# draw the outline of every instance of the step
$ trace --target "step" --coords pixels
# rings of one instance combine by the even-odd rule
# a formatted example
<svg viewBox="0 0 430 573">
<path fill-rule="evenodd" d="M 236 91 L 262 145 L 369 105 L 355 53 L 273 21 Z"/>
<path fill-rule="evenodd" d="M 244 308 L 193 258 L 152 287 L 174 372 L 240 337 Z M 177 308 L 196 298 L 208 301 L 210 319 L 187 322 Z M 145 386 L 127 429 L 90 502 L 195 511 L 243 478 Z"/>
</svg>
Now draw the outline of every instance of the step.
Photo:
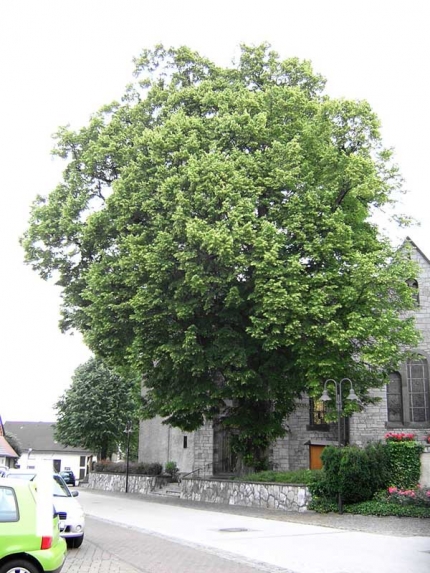
<svg viewBox="0 0 430 573">
<path fill-rule="evenodd" d="M 150 495 L 154 495 L 168 497 L 180 497 L 181 492 L 180 488 L 169 487 L 165 487 L 157 490 L 153 490 Z"/>
</svg>

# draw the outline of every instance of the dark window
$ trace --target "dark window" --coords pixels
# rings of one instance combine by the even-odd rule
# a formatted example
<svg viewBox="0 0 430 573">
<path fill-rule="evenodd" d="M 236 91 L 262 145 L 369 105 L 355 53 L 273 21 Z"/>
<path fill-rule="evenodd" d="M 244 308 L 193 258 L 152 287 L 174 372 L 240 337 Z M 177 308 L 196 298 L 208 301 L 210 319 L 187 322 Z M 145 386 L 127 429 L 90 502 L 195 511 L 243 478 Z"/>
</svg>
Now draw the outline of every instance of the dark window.
<svg viewBox="0 0 430 573">
<path fill-rule="evenodd" d="M 326 412 L 325 405 L 325 401 L 316 400 L 311 397 L 309 401 L 310 421 L 309 419 L 310 425 L 309 429 L 328 429 L 328 424 L 325 418 Z"/>
<path fill-rule="evenodd" d="M 428 361 L 422 357 L 407 361 L 406 367 L 399 372 L 392 373 L 387 387 L 387 413 L 388 425 L 394 426 L 401 425 L 412 427 L 422 427 L 430 422 L 430 407 L 429 376 Z"/>
<path fill-rule="evenodd" d="M 416 306 L 419 306 L 420 303 L 419 298 L 419 288 L 418 281 L 414 279 L 410 279 L 406 282 L 411 289 L 413 298 Z"/>
<path fill-rule="evenodd" d="M 86 465 L 86 457 L 84 456 L 80 456 L 80 467 L 85 467 Z"/>
<path fill-rule="evenodd" d="M 183 448 L 186 449 L 187 447 L 187 436 L 183 436 Z"/>
<path fill-rule="evenodd" d="M 426 422 L 430 420 L 429 411 L 429 387 L 428 366 L 426 360 L 409 360 L 407 366 L 408 387 L 409 399 L 409 417 L 411 422 Z"/>
<path fill-rule="evenodd" d="M 390 374 L 390 380 L 387 386 L 387 396 L 388 418 L 388 422 L 396 422 L 403 423 L 403 412 L 402 389 L 402 383 L 400 374 L 397 372 Z"/>
</svg>

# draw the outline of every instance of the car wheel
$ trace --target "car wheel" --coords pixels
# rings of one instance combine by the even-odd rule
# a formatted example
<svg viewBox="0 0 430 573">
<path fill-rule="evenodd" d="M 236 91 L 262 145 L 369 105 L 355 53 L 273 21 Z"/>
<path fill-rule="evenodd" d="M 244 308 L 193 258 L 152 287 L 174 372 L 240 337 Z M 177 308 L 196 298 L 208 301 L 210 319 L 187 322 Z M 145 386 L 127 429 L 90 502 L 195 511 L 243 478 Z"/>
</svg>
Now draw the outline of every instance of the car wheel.
<svg viewBox="0 0 430 573">
<path fill-rule="evenodd" d="M 67 538 L 67 544 L 69 548 L 79 548 L 82 544 L 84 539 L 84 535 L 82 535 L 82 536 L 70 538 Z M 2 573 L 1 570 L 0 573 Z"/>
<path fill-rule="evenodd" d="M 3 564 L 0 568 L 0 573 L 41 573 L 38 567 L 31 562 L 24 559 L 14 559 Z"/>
</svg>

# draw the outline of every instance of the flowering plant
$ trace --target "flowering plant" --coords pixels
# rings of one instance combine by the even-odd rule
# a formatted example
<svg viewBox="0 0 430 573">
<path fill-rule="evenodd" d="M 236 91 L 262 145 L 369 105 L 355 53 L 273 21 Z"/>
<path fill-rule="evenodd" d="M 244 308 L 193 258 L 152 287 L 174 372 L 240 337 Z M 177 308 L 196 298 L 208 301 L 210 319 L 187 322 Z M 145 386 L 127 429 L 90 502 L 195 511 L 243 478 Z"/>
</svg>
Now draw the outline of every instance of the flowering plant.
<svg viewBox="0 0 430 573">
<path fill-rule="evenodd" d="M 424 437 L 424 441 L 429 444 L 430 444 L 430 434 L 428 434 L 428 435 Z"/>
<path fill-rule="evenodd" d="M 430 489 L 421 487 L 419 483 L 414 489 L 408 489 L 404 490 L 393 486 L 388 488 L 388 501 L 393 503 L 402 504 L 412 504 L 416 505 L 425 506 L 430 505 Z"/>
<path fill-rule="evenodd" d="M 411 433 L 397 432 L 389 432 L 384 435 L 386 441 L 399 442 L 409 441 L 413 441 L 415 438 L 415 434 Z"/>
</svg>

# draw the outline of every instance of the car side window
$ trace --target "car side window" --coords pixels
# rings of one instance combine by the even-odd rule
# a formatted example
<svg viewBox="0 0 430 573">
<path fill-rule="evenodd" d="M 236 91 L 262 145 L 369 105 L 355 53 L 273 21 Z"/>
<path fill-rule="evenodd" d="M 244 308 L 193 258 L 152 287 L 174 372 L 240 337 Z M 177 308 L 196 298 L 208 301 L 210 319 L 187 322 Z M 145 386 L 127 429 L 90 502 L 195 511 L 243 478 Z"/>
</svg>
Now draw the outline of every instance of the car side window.
<svg viewBox="0 0 430 573">
<path fill-rule="evenodd" d="M 17 502 L 13 488 L 8 487 L 0 486 L 0 522 L 13 522 L 18 521 L 19 518 Z"/>
</svg>

